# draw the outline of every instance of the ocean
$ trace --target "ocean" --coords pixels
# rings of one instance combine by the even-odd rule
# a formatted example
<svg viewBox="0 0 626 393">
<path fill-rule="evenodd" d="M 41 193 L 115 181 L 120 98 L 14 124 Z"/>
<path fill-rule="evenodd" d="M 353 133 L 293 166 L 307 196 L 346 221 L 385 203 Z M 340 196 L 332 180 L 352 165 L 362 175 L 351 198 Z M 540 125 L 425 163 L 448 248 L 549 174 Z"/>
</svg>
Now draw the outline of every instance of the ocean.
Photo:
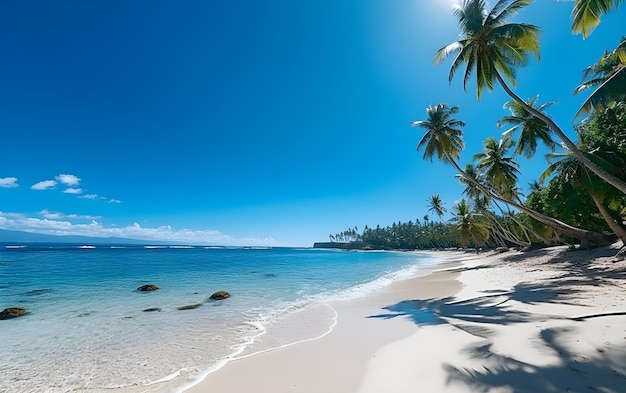
<svg viewBox="0 0 626 393">
<path fill-rule="evenodd" d="M 320 337 L 328 333 L 336 321 L 334 309 L 327 303 L 361 297 L 395 280 L 419 275 L 438 261 L 430 255 L 409 252 L 347 251 L 305 248 L 246 248 L 100 245 L 90 246 L 54 244 L 0 244 L 0 310 L 9 307 L 24 307 L 28 314 L 14 319 L 0 320 L 0 385 L 5 393 L 98 392 L 102 391 L 139 392 L 181 392 L 229 360 Z M 209 299 L 210 295 L 219 290 L 229 291 L 231 298 L 217 301 Z M 152 292 L 141 292 L 136 289 L 145 284 L 155 284 L 160 288 Z"/>
</svg>

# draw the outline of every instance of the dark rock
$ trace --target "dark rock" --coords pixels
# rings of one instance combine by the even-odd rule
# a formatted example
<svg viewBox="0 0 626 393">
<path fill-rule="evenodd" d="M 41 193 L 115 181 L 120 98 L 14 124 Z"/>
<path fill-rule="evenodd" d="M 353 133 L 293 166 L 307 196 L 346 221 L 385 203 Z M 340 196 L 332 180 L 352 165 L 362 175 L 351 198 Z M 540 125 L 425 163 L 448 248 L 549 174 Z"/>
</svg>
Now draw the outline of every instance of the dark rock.
<svg viewBox="0 0 626 393">
<path fill-rule="evenodd" d="M 222 300 L 230 297 L 232 295 L 226 291 L 217 291 L 210 296 L 210 299 L 215 300 Z"/>
<path fill-rule="evenodd" d="M 161 308 L 155 307 L 153 308 L 148 308 L 141 311 L 145 312 L 161 312 L 162 310 Z"/>
<path fill-rule="evenodd" d="M 25 315 L 27 310 L 25 308 L 17 307 L 12 307 L 4 309 L 1 313 L 0 311 L 0 320 L 2 320 L 19 317 L 20 316 Z"/>
<path fill-rule="evenodd" d="M 148 284 L 146 285 L 140 286 L 140 287 L 136 289 L 139 291 L 145 291 L 143 292 L 155 291 L 159 289 L 159 287 L 153 284 Z"/>
<path fill-rule="evenodd" d="M 201 304 L 203 303 L 197 303 L 199 304 L 195 304 L 183 306 L 176 308 L 179 310 L 186 310 L 195 309 L 203 305 Z"/>
</svg>

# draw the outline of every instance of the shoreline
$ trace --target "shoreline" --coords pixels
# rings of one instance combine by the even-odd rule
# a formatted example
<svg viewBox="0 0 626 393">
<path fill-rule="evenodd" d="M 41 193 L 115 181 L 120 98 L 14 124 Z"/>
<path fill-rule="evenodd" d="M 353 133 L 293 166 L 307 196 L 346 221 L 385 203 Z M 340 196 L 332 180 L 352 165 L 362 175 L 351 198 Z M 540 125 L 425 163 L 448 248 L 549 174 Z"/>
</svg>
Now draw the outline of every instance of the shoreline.
<svg viewBox="0 0 626 393">
<path fill-rule="evenodd" d="M 317 373 L 309 373 L 309 370 L 321 371 L 326 374 L 335 375 L 334 380 L 345 380 L 346 384 L 333 386 L 338 392 L 354 388 L 349 381 L 361 378 L 357 374 L 366 367 L 369 353 L 373 354 L 379 348 L 392 342 L 399 335 L 408 335 L 411 330 L 411 324 L 398 320 L 393 329 L 384 328 L 385 334 L 361 340 L 363 344 L 349 348 L 344 354 L 335 354 L 334 360 L 328 363 L 325 353 L 330 348 L 340 348 L 345 343 L 355 339 L 354 331 L 360 331 L 361 318 L 369 318 L 374 326 L 382 327 L 387 323 L 371 316 L 371 312 L 393 300 L 400 293 L 415 293 L 415 283 L 426 294 L 434 293 L 451 294 L 460 289 L 460 284 L 452 278 L 459 274 L 447 270 L 462 266 L 457 260 L 466 253 L 451 251 L 442 252 L 419 252 L 439 259 L 435 264 L 422 268 L 415 277 L 396 280 L 362 297 L 346 300 L 329 301 L 320 305 L 329 307 L 336 312 L 337 318 L 332 329 L 323 335 L 250 355 L 229 359 L 221 368 L 206 373 L 200 381 L 189 385 L 178 392 L 197 393 L 224 391 L 240 392 L 249 391 L 264 392 L 265 385 L 271 391 L 290 391 L 291 387 L 305 385 L 316 386 Z M 241 375 L 251 375 L 262 379 L 260 390 L 256 379 L 249 383 L 241 380 Z M 272 372 L 261 375 L 256 370 L 260 364 L 271 365 Z M 337 363 L 347 365 L 347 368 L 333 370 Z M 280 385 L 272 386 L 276 380 L 281 381 Z M 316 387 L 312 391 L 326 391 Z M 372 308 L 372 301 L 377 304 Z M 309 357 L 309 350 L 314 356 Z M 308 379 L 312 381 L 302 383 Z"/>
<path fill-rule="evenodd" d="M 329 301 L 364 296 L 398 279 L 411 277 L 436 260 L 429 257 L 403 252 L 343 252 L 287 249 L 254 251 L 241 250 L 193 251 L 165 250 L 157 255 L 143 249 L 130 251 L 121 259 L 117 250 L 101 249 L 83 261 L 82 254 L 72 251 L 37 252 L 17 251 L 21 257 L 7 264 L 5 272 L 14 273 L 16 284 L 5 288 L 5 303 L 28 303 L 29 315 L 1 323 L 7 338 L 0 347 L 3 354 L 1 384 L 9 392 L 40 391 L 42 386 L 51 391 L 149 393 L 171 393 L 219 367 L 228 359 L 324 335 L 336 320 L 334 308 L 309 306 Z M 235 296 L 224 302 L 209 301 L 209 295 L 219 289 L 227 289 Z M 145 283 L 159 284 L 161 290 L 147 294 L 135 289 Z M 281 325 L 292 314 L 305 323 Z M 30 274 L 28 268 L 40 265 L 42 269 Z M 95 273 L 86 281 L 85 272 Z M 70 266 L 82 267 L 67 271 Z M 26 286 L 16 282 L 23 279 Z M 126 264 L 133 268 L 124 271 Z"/>
<path fill-rule="evenodd" d="M 612 257 L 617 251 L 616 247 L 566 253 L 566 246 L 521 253 L 515 252 L 473 254 L 449 251 L 432 253 L 444 260 L 428 275 L 394 282 L 362 298 L 329 303 L 337 312 L 336 327 L 320 338 L 230 361 L 185 391 L 189 393 L 234 392 L 343 392 L 373 393 L 382 391 L 409 392 L 419 388 L 425 391 L 475 392 L 588 391 L 587 386 L 600 391 L 617 393 L 626 383 L 626 289 L 623 284 L 626 277 L 626 261 L 613 262 Z"/>
<path fill-rule="evenodd" d="M 291 347 L 319 340 L 332 333 L 337 326 L 339 310 L 345 311 L 351 309 L 353 305 L 399 282 L 408 281 L 424 277 L 439 269 L 450 254 L 463 254 L 463 252 L 447 251 L 406 251 L 394 250 L 390 251 L 382 250 L 349 250 L 353 252 L 384 252 L 413 253 L 422 256 L 426 255 L 434 261 L 424 265 L 417 265 L 394 272 L 365 283 L 339 291 L 340 296 L 337 300 L 322 301 L 318 300 L 295 312 L 282 315 L 270 325 L 263 328 L 263 333 L 256 336 L 248 343 L 242 344 L 240 349 L 202 373 L 196 378 L 173 391 L 177 393 L 191 392 L 207 378 L 233 363 L 266 354 L 284 350 Z M 332 318 L 326 321 L 327 330 L 311 337 L 309 331 L 311 324 L 307 325 L 306 316 L 303 323 L 303 313 L 308 314 L 317 318 L 313 323 L 319 323 L 320 308 L 330 310 L 332 314 Z M 284 330 L 294 330 L 293 321 L 301 324 L 307 332 L 304 337 L 277 344 L 268 344 L 267 342 L 273 333 L 283 339 Z M 172 392 L 164 386 L 159 388 L 154 392 Z M 349 293 L 356 288 L 356 294 Z M 381 284 L 381 280 L 389 281 Z M 263 349 L 256 350 L 257 346 Z M 365 289 L 366 293 L 360 293 Z"/>
</svg>

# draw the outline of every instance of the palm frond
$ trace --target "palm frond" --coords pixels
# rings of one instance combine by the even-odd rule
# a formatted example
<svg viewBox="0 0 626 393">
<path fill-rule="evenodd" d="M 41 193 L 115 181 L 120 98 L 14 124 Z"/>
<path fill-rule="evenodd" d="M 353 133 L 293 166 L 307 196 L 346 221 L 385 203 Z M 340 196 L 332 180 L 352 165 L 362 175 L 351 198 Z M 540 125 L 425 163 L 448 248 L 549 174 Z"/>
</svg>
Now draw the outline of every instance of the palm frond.
<svg viewBox="0 0 626 393">
<path fill-rule="evenodd" d="M 571 29 L 574 34 L 582 33 L 583 39 L 587 38 L 600 23 L 600 17 L 609 11 L 618 7 L 623 0 L 576 0 L 572 12 L 572 18 L 573 20 Z"/>
<path fill-rule="evenodd" d="M 453 53 L 458 52 L 462 50 L 464 46 L 462 41 L 456 41 L 445 46 L 440 49 L 435 53 L 434 62 L 435 64 L 439 64 L 443 62 L 448 57 Z"/>
<path fill-rule="evenodd" d="M 464 90 L 467 91 L 467 85 L 471 77 L 473 70 L 475 66 L 475 57 L 470 54 L 468 54 L 462 61 L 466 62 L 466 68 L 463 81 Z M 471 51 L 470 47 L 467 52 Z M 479 96 L 480 98 L 480 93 Z"/>
<path fill-rule="evenodd" d="M 589 113 L 592 107 L 602 106 L 606 106 L 615 101 L 623 100 L 626 95 L 626 65 L 625 65 L 602 83 L 583 103 L 574 116 L 574 121 L 585 113 Z"/>
<path fill-rule="evenodd" d="M 497 26 L 505 22 L 504 21 L 513 17 L 522 9 L 530 4 L 534 2 L 534 0 L 519 0 L 513 1 L 510 5 L 506 6 L 506 3 L 510 3 L 510 0 L 500 0 L 493 8 L 490 13 L 490 17 L 494 22 Z"/>
</svg>

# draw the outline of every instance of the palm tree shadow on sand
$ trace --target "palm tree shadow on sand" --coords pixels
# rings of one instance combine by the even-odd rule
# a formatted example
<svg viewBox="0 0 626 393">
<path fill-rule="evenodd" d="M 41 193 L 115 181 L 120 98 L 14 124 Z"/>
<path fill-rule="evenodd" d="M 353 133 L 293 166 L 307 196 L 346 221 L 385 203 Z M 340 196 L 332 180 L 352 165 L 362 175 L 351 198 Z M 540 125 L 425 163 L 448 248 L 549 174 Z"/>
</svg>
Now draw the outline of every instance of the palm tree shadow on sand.
<svg viewBox="0 0 626 393">
<path fill-rule="evenodd" d="M 461 368 L 446 364 L 444 368 L 448 374 L 448 383 L 462 383 L 478 392 L 487 392 L 497 388 L 518 393 L 554 392 L 592 392 L 617 393 L 626 391 L 626 359 L 623 355 L 626 350 L 626 345 L 621 345 L 616 348 L 598 350 L 594 356 L 578 355 L 560 343 L 569 335 L 574 334 L 573 329 L 565 328 L 544 329 L 540 334 L 541 343 L 548 349 L 557 352 L 560 360 L 550 365 L 538 366 L 496 353 L 492 349 L 492 344 L 476 344 L 464 350 L 474 359 L 482 359 L 489 358 L 489 366 L 484 366 L 479 370 L 465 367 Z"/>
<path fill-rule="evenodd" d="M 565 288 L 561 285 L 524 282 L 516 285 L 509 291 L 484 291 L 482 296 L 464 300 L 457 300 L 453 297 L 419 300 L 405 300 L 383 308 L 389 312 L 371 316 L 368 318 L 390 319 L 400 317 L 408 318 L 419 326 L 449 323 L 458 326 L 455 321 L 471 323 L 506 325 L 546 319 L 550 316 L 529 313 L 513 309 L 510 305 L 511 301 L 528 304 L 552 303 L 565 304 L 575 304 L 572 297 L 581 290 L 574 288 Z M 577 285 L 581 285 L 581 281 L 577 281 Z"/>
<path fill-rule="evenodd" d="M 624 271 L 618 269 L 610 274 L 591 269 L 588 264 L 583 266 L 567 266 L 570 270 L 553 281 L 521 282 L 510 290 L 498 290 L 484 291 L 477 297 L 460 300 L 454 297 L 410 300 L 405 300 L 383 308 L 386 312 L 368 317 L 382 319 L 407 318 L 419 326 L 448 324 L 474 336 L 484 339 L 463 349 L 464 353 L 481 364 L 479 369 L 443 364 L 448 376 L 447 383 L 463 384 L 475 392 L 508 391 L 519 393 L 554 392 L 584 392 L 625 393 L 626 387 L 626 343 L 607 348 L 600 348 L 594 356 L 579 356 L 561 343 L 576 334 L 575 327 L 547 328 L 541 331 L 536 341 L 543 350 L 558 357 L 549 365 L 534 365 L 496 352 L 493 347 L 494 343 L 488 339 L 495 334 L 491 327 L 559 319 L 565 322 L 578 323 L 604 317 L 626 317 L 626 311 L 582 315 L 571 318 L 537 314 L 516 309 L 515 304 L 533 305 L 552 304 L 586 306 L 585 287 L 611 284 L 616 285 L 614 280 L 623 278 Z M 565 259 L 557 259 L 552 262 L 564 263 Z"/>
</svg>

